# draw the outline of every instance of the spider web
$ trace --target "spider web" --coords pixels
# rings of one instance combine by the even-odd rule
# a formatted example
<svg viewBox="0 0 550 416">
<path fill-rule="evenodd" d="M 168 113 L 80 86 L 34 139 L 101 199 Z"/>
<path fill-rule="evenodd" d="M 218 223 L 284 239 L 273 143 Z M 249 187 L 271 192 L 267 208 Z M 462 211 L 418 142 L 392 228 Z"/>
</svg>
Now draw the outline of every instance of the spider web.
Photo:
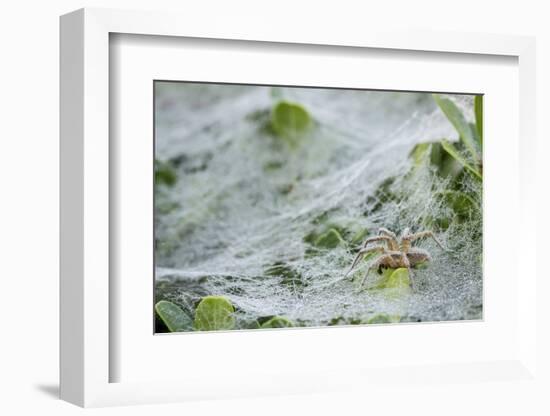
<svg viewBox="0 0 550 416">
<path fill-rule="evenodd" d="M 378 313 L 401 316 L 404 321 L 432 321 L 481 318 L 482 305 L 481 238 L 481 212 L 460 223 L 455 221 L 437 237 L 454 252 L 443 252 L 430 239 L 415 243 L 431 252 L 433 260 L 425 269 L 415 271 L 416 292 L 394 299 L 374 291 L 359 291 L 357 282 L 342 278 L 354 258 L 351 244 L 342 244 L 330 250 L 315 250 L 305 237 L 335 224 L 353 233 L 366 228 L 373 235 L 381 226 L 399 233 L 406 227 L 419 232 L 433 218 L 452 218 L 455 214 L 438 196 L 448 185 L 427 165 L 411 173 L 410 150 L 418 143 L 438 141 L 443 138 L 457 140 L 456 132 L 438 108 L 429 94 L 321 89 L 277 88 L 276 93 L 307 108 L 315 121 L 315 126 L 294 150 L 267 129 L 274 89 L 267 87 L 161 83 L 156 87 L 156 158 L 173 161 L 179 179 L 174 187 L 159 189 L 156 196 L 156 279 L 158 294 L 187 308 L 206 294 L 227 296 L 236 307 L 236 316 L 241 327 L 258 318 L 281 314 L 302 325 L 315 326 L 365 319 Z M 473 120 L 473 96 L 451 95 L 469 120 Z M 481 199 L 480 186 L 466 178 L 465 186 Z M 364 273 L 369 264 L 364 261 L 360 268 Z"/>
</svg>

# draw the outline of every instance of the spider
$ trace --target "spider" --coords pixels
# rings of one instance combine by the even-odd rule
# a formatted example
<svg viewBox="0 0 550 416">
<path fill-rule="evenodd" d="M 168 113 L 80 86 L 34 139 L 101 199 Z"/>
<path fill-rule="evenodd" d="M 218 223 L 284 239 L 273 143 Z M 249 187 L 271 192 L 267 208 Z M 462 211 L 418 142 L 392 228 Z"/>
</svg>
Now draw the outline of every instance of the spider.
<svg viewBox="0 0 550 416">
<path fill-rule="evenodd" d="M 448 251 L 436 237 L 432 231 L 423 231 L 411 234 L 409 228 L 404 229 L 399 241 L 395 233 L 385 228 L 380 228 L 377 236 L 368 238 L 364 241 L 351 266 L 346 275 L 346 278 L 364 256 L 370 253 L 381 253 L 371 265 L 361 281 L 361 287 L 363 286 L 366 279 L 371 271 L 382 267 L 395 268 L 407 268 L 409 273 L 410 287 L 414 290 L 412 267 L 420 263 L 431 261 L 431 257 L 428 251 L 412 246 L 413 242 L 421 238 L 432 237 L 441 249 Z M 371 243 L 378 242 L 379 241 L 386 241 L 387 247 L 382 246 L 366 247 Z"/>
</svg>

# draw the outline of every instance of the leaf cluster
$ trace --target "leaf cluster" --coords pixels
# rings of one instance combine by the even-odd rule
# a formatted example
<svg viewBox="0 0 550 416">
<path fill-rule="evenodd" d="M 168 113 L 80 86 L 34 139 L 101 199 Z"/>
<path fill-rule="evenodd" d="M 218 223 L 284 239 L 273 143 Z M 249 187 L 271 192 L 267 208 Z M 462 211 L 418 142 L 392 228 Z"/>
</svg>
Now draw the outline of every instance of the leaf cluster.
<svg viewBox="0 0 550 416">
<path fill-rule="evenodd" d="M 164 329 L 169 332 L 210 331 L 259 328 L 263 329 L 274 328 L 293 327 L 294 323 L 285 317 L 279 316 L 273 316 L 266 319 L 261 323 L 257 321 L 250 323 L 244 323 L 238 328 L 234 305 L 225 296 L 213 296 L 209 295 L 202 298 L 194 311 L 194 317 L 189 311 L 185 311 L 181 307 L 174 303 L 166 300 L 162 300 L 156 303 L 155 308 L 156 317 L 160 319 L 162 325 L 159 326 L 160 332 Z"/>
</svg>

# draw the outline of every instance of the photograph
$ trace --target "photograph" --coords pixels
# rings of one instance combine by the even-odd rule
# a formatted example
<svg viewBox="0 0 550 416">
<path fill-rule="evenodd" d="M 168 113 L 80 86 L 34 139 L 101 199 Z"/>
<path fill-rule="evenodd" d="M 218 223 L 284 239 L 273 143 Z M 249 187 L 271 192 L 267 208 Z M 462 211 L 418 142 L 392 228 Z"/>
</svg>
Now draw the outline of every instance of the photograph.
<svg viewBox="0 0 550 416">
<path fill-rule="evenodd" d="M 155 333 L 276 329 L 483 320 L 483 95 L 462 92 L 400 91 L 324 87 L 232 84 L 157 80 L 153 81 L 154 158 L 154 291 L 153 308 Z"/>
</svg>

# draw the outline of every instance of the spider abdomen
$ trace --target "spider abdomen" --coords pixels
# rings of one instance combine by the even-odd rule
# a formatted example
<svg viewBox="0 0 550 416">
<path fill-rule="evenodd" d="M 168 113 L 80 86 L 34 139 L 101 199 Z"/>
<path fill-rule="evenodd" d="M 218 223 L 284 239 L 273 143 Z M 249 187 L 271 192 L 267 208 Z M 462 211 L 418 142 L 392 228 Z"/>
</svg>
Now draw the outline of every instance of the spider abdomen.
<svg viewBox="0 0 550 416">
<path fill-rule="evenodd" d="M 411 267 L 413 267 L 418 264 L 426 262 L 431 261 L 431 257 L 428 252 L 420 251 L 411 251 L 407 253 L 407 257 L 410 263 Z"/>
</svg>

